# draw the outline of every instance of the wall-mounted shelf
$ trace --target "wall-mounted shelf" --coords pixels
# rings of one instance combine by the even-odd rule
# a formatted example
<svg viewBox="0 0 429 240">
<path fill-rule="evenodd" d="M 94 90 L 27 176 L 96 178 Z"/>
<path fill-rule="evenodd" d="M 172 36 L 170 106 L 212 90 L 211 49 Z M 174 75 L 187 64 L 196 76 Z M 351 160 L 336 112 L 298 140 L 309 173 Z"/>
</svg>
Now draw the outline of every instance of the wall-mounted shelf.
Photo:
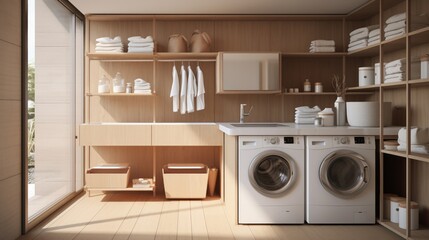
<svg viewBox="0 0 429 240">
<path fill-rule="evenodd" d="M 406 81 L 400 81 L 398 82 L 387 83 L 383 83 L 379 86 L 382 86 L 380 87 L 386 89 L 401 88 L 405 88 L 406 84 Z"/>
<path fill-rule="evenodd" d="M 399 228 L 399 225 L 395 223 L 393 223 L 389 221 L 382 221 L 378 220 L 377 222 L 381 225 L 385 227 L 398 235 L 405 239 L 407 239 L 406 234 L 404 229 Z"/>
<path fill-rule="evenodd" d="M 190 52 L 178 53 L 162 52 L 164 53 L 158 52 L 155 56 L 158 61 L 168 60 L 179 61 L 183 59 L 184 60 L 191 60 L 195 59 L 206 60 L 213 60 L 215 61 L 218 54 L 218 52 L 206 52 L 196 53 Z"/>
<path fill-rule="evenodd" d="M 425 154 L 411 153 L 409 156 L 409 158 L 415 160 L 429 163 L 429 154 Z"/>
<path fill-rule="evenodd" d="M 368 46 L 348 53 L 347 55 L 350 57 L 369 57 L 378 56 L 379 54 L 379 44 L 373 44 L 375 45 Z"/>
<path fill-rule="evenodd" d="M 283 54 L 282 52 L 282 57 L 289 57 L 308 58 L 318 58 L 318 57 L 322 58 L 341 57 L 345 56 L 348 54 L 344 52 L 325 53 L 312 53 L 306 52 L 302 53 L 296 52 L 289 52 L 291 53 L 284 52 Z"/>
<path fill-rule="evenodd" d="M 144 96 L 151 97 L 149 96 L 154 96 L 157 94 L 151 93 L 116 93 L 86 93 L 86 96 L 92 96 L 109 97 L 140 97 Z"/>
<path fill-rule="evenodd" d="M 162 52 L 164 53 L 86 53 L 90 60 L 96 60 L 114 62 L 114 61 L 131 62 L 137 61 L 138 62 L 166 61 L 215 61 L 218 54 L 217 52 L 213 52 L 193 53 L 192 52 L 176 53 Z"/>
<path fill-rule="evenodd" d="M 409 33 L 410 41 L 411 46 L 413 46 L 427 43 L 427 41 L 429 38 L 429 27 L 424 27 L 426 28 L 419 29 L 415 31 Z"/>
<path fill-rule="evenodd" d="M 90 60 L 119 61 L 152 61 L 155 59 L 155 55 L 152 53 L 87 53 L 87 55 Z"/>
<path fill-rule="evenodd" d="M 320 93 L 312 92 L 306 92 L 290 93 L 286 92 L 288 93 L 283 93 L 284 95 L 289 96 L 303 96 L 308 95 L 312 96 L 323 95 L 331 95 L 335 96 L 337 94 L 334 92 L 324 92 Z M 371 92 L 347 92 L 346 95 L 365 95 L 372 94 Z"/>
<path fill-rule="evenodd" d="M 406 43 L 406 34 L 405 34 L 395 38 L 386 40 L 381 42 L 383 52 L 391 52 L 403 49 L 405 49 Z"/>
<path fill-rule="evenodd" d="M 365 86 L 351 87 L 347 88 L 347 91 L 365 91 L 363 90 L 368 91 L 377 91 L 379 89 L 380 85 L 367 85 L 369 86 Z"/>
<path fill-rule="evenodd" d="M 390 150 L 386 150 L 385 149 L 381 150 L 382 153 L 391 155 L 405 158 L 407 157 L 406 152 L 400 151 Z"/>
<path fill-rule="evenodd" d="M 409 84 L 414 86 L 425 85 L 429 85 L 429 79 L 417 79 L 413 80 L 409 80 L 408 82 Z"/>
</svg>

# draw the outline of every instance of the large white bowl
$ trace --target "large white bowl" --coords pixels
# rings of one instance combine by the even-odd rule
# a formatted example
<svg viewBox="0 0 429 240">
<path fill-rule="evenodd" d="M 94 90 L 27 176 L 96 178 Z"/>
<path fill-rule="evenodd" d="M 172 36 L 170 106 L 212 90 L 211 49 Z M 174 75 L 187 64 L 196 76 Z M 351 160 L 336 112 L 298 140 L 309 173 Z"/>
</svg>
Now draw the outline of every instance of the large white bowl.
<svg viewBox="0 0 429 240">
<path fill-rule="evenodd" d="M 347 120 L 350 126 L 357 127 L 379 127 L 379 102 L 346 102 L 347 116 Z M 392 119 L 391 102 L 383 102 L 383 110 L 384 126 L 388 126 L 392 125 Z"/>
</svg>

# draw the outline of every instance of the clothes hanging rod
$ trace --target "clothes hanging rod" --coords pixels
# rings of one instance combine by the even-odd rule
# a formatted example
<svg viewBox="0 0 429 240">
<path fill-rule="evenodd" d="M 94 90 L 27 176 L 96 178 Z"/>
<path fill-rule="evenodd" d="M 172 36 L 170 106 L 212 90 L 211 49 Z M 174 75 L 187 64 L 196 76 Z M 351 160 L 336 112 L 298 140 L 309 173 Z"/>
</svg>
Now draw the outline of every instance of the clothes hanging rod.
<svg viewBox="0 0 429 240">
<path fill-rule="evenodd" d="M 101 62 L 153 62 L 157 60 L 149 59 L 119 59 L 117 60 L 98 60 Z"/>
</svg>

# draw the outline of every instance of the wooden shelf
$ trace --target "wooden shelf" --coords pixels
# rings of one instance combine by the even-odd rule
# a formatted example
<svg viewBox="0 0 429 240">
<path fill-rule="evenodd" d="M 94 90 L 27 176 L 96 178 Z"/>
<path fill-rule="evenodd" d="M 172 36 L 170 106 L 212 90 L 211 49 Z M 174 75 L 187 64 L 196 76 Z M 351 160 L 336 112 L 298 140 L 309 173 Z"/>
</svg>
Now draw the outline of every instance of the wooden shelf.
<svg viewBox="0 0 429 240">
<path fill-rule="evenodd" d="M 406 152 L 400 151 L 390 150 L 386 150 L 384 149 L 380 151 L 382 152 L 382 153 L 391 155 L 401 157 L 406 158 L 407 156 Z"/>
<path fill-rule="evenodd" d="M 388 52 L 392 52 L 406 48 L 406 34 L 405 34 L 395 38 L 387 40 L 381 42 L 383 52 L 385 53 Z"/>
<path fill-rule="evenodd" d="M 405 229 L 401 229 L 398 224 L 390 222 L 391 221 L 383 221 L 377 220 L 377 222 L 381 225 L 385 227 L 396 234 L 406 239 L 406 233 Z"/>
<path fill-rule="evenodd" d="M 424 27 L 426 28 L 419 29 L 408 34 L 410 37 L 410 45 L 413 46 L 424 44 L 428 42 L 429 36 L 429 27 Z"/>
<path fill-rule="evenodd" d="M 400 82 L 387 83 L 383 83 L 379 86 L 382 86 L 380 87 L 386 89 L 401 88 L 405 88 L 406 86 L 406 81 L 398 81 Z"/>
<path fill-rule="evenodd" d="M 373 45 L 362 48 L 351 52 L 348 52 L 348 56 L 351 57 L 371 57 L 378 56 L 379 54 L 379 45 L 381 44 L 373 44 Z"/>
<path fill-rule="evenodd" d="M 366 90 L 377 91 L 379 89 L 380 85 L 367 85 L 369 86 L 365 86 L 351 87 L 347 88 L 347 91 L 353 91 Z"/>
<path fill-rule="evenodd" d="M 88 56 L 90 60 L 95 60 L 114 61 L 154 61 L 155 55 L 151 53 L 87 53 L 87 57 Z"/>
<path fill-rule="evenodd" d="M 218 53 L 219 52 L 204 52 L 198 53 L 186 52 L 182 53 L 158 52 L 160 53 L 156 53 L 156 56 L 157 60 L 190 60 L 197 59 L 216 60 Z"/>
<path fill-rule="evenodd" d="M 331 95 L 335 96 L 337 94 L 334 92 L 324 92 L 320 93 L 312 92 L 299 92 L 297 93 L 283 93 L 283 94 L 288 96 L 303 95 L 309 95 L 313 96 L 322 95 Z M 371 92 L 347 92 L 346 95 L 367 95 L 372 94 Z"/>
<path fill-rule="evenodd" d="M 155 96 L 155 94 L 153 93 L 143 94 L 145 93 L 86 93 L 86 96 L 92 96 L 109 97 L 134 97 L 151 96 Z"/>
<path fill-rule="evenodd" d="M 415 160 L 429 163 L 429 154 L 423 154 L 415 153 L 411 152 L 413 153 L 409 154 L 409 158 Z"/>
<path fill-rule="evenodd" d="M 429 85 L 429 79 L 417 79 L 413 80 L 410 80 L 407 82 L 411 85 L 416 86 L 425 85 Z"/>
<path fill-rule="evenodd" d="M 285 52 L 283 54 L 282 52 L 282 57 L 287 57 L 306 58 L 325 58 L 342 57 L 347 55 L 347 53 L 346 52 L 342 52 L 326 53 L 313 53 L 307 52 L 301 53 L 297 52 L 293 53 L 294 52 L 289 53 Z"/>
</svg>

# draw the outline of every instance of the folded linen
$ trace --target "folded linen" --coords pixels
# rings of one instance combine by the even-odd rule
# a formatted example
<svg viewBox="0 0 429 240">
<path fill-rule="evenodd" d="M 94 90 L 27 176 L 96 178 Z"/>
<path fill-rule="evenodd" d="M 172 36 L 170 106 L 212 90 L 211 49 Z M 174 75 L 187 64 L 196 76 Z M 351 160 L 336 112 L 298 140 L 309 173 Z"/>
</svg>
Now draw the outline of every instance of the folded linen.
<svg viewBox="0 0 429 240">
<path fill-rule="evenodd" d="M 406 59 L 404 58 L 400 59 L 399 59 L 391 61 L 385 64 L 385 68 L 393 67 L 396 66 L 400 66 L 405 65 L 406 61 Z"/>
<path fill-rule="evenodd" d="M 404 81 L 404 79 L 400 78 L 392 78 L 388 79 L 386 79 L 385 78 L 384 83 L 392 83 Z"/>
<path fill-rule="evenodd" d="M 314 124 L 314 122 L 315 118 L 296 118 L 295 121 L 296 124 Z"/>
<path fill-rule="evenodd" d="M 385 40 L 393 39 L 394 38 L 399 37 L 405 34 L 405 29 L 402 33 L 398 34 L 385 37 Z"/>
<path fill-rule="evenodd" d="M 351 52 L 359 49 L 364 48 L 368 45 L 366 44 L 361 44 L 348 48 L 348 52 Z"/>
<path fill-rule="evenodd" d="M 97 37 L 96 42 L 107 44 L 116 43 L 121 43 L 121 37 L 119 36 L 114 37 L 113 39 L 109 37 L 104 37 L 98 38 Z"/>
<path fill-rule="evenodd" d="M 301 107 L 296 107 L 295 110 L 303 113 L 317 113 L 321 111 L 321 109 L 317 106 L 315 106 L 311 108 L 308 106 L 299 106 Z"/>
<path fill-rule="evenodd" d="M 352 43 L 359 40 L 363 39 L 367 39 L 368 37 L 368 32 L 364 32 L 357 34 L 350 37 L 350 43 Z"/>
<path fill-rule="evenodd" d="M 411 145 L 411 152 L 423 154 L 429 154 L 429 144 L 425 144 L 427 145 Z M 398 145 L 397 150 L 400 151 L 406 151 L 406 147 L 407 147 L 405 143 L 403 144 Z"/>
<path fill-rule="evenodd" d="M 127 45 L 130 47 L 152 47 L 152 48 L 154 47 L 154 43 L 153 42 L 149 43 L 141 43 L 131 42 Z"/>
<path fill-rule="evenodd" d="M 295 114 L 295 118 L 313 118 L 317 117 L 317 114 L 306 115 L 300 114 Z"/>
<path fill-rule="evenodd" d="M 378 40 L 380 40 L 381 35 L 380 37 L 380 35 L 378 35 L 368 38 L 368 43 L 371 42 Z"/>
<path fill-rule="evenodd" d="M 296 112 L 295 110 L 295 116 L 301 116 L 305 117 L 308 116 L 312 116 L 316 117 L 318 113 L 319 112 L 302 112 L 297 110 Z"/>
<path fill-rule="evenodd" d="M 137 90 L 149 90 L 152 88 L 149 86 L 134 86 L 134 89 Z"/>
<path fill-rule="evenodd" d="M 380 43 L 380 39 L 374 39 L 376 40 L 368 41 L 368 46 L 374 45 L 378 43 Z"/>
<path fill-rule="evenodd" d="M 404 73 L 405 71 L 405 64 L 403 65 L 398 65 L 386 68 L 385 69 L 385 74 L 387 75 L 399 73 Z"/>
<path fill-rule="evenodd" d="M 95 50 L 97 52 L 105 52 L 103 53 L 115 52 L 122 53 L 123 51 L 123 49 L 119 47 L 117 48 L 108 48 L 96 47 Z"/>
<path fill-rule="evenodd" d="M 129 49 L 128 47 L 128 52 L 131 53 L 151 53 L 153 52 L 153 48 L 144 48 L 130 47 Z"/>
<path fill-rule="evenodd" d="M 378 35 L 379 37 L 380 33 L 380 28 L 377 28 L 369 32 L 368 37 L 370 38 Z"/>
<path fill-rule="evenodd" d="M 322 52 L 335 52 L 335 47 L 310 47 L 310 51 L 311 53 Z"/>
<path fill-rule="evenodd" d="M 424 128 L 412 127 L 410 130 L 410 140 L 412 145 L 416 145 L 429 144 L 429 128 Z M 398 143 L 403 143 L 405 144 L 407 140 L 407 132 L 405 126 L 398 131 Z"/>
<path fill-rule="evenodd" d="M 149 94 L 151 93 L 151 90 L 144 90 L 136 89 L 135 88 L 134 93 Z"/>
<path fill-rule="evenodd" d="M 390 24 L 396 22 L 401 21 L 406 19 L 406 13 L 404 12 L 405 13 L 400 13 L 392 16 L 387 19 L 386 22 L 388 24 Z"/>
<path fill-rule="evenodd" d="M 313 46 L 335 46 L 335 41 L 333 40 L 313 40 L 310 45 Z"/>
<path fill-rule="evenodd" d="M 96 43 L 96 47 L 123 47 L 123 44 L 121 43 Z"/>
<path fill-rule="evenodd" d="M 364 44 L 366 45 L 368 41 L 367 39 L 363 39 L 353 42 L 351 42 L 348 46 L 349 48 L 352 47 L 359 45 Z"/>
<path fill-rule="evenodd" d="M 401 21 L 389 24 L 384 28 L 384 31 L 387 32 L 399 29 L 404 28 L 406 27 L 406 23 L 404 19 L 403 21 Z"/>
<path fill-rule="evenodd" d="M 152 36 L 148 36 L 144 38 L 140 36 L 133 36 L 128 38 L 128 41 L 136 43 L 148 43 L 153 42 L 153 40 Z"/>
<path fill-rule="evenodd" d="M 405 78 L 405 73 L 401 72 L 403 73 L 386 74 L 385 76 L 385 80 L 393 79 L 397 79 L 404 80 Z"/>
<path fill-rule="evenodd" d="M 362 33 L 366 33 L 368 35 L 370 31 L 375 30 L 373 29 L 379 28 L 379 25 L 373 25 L 369 26 L 363 27 L 353 30 L 349 35 L 351 36 L 356 35 Z"/>
</svg>

